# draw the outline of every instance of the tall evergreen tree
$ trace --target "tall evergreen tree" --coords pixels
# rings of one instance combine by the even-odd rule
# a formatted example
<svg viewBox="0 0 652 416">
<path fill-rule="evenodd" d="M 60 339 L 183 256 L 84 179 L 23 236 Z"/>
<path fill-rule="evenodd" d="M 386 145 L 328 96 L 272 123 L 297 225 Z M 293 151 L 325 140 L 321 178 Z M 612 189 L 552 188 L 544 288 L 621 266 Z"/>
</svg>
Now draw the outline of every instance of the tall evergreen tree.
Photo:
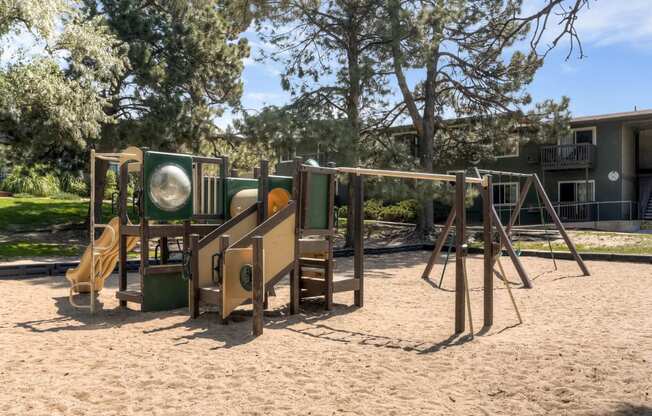
<svg viewBox="0 0 652 416">
<path fill-rule="evenodd" d="M 532 102 L 524 87 L 530 84 L 549 51 L 566 39 L 570 41 L 570 53 L 577 48 L 581 57 L 581 45 L 574 25 L 581 11 L 588 6 L 588 0 L 545 0 L 533 11 L 524 11 L 523 0 L 386 0 L 385 5 L 387 70 L 393 72 L 407 112 L 417 132 L 421 170 L 432 171 L 436 154 L 442 151 L 443 144 L 439 137 L 452 142 L 456 153 L 476 152 L 488 143 L 489 135 L 505 136 L 509 129 L 526 121 L 522 110 Z M 526 120 L 533 124 L 560 110 L 558 105 L 537 107 Z M 424 203 L 419 225 L 421 230 L 430 230 L 433 222 L 432 203 Z M 443 122 L 447 118 L 465 118 L 469 128 L 461 130 L 458 125 Z M 415 85 L 411 85 L 406 74 L 408 71 L 419 80 Z"/>
<path fill-rule="evenodd" d="M 382 41 L 377 25 L 381 24 L 378 13 L 382 11 L 381 2 L 377 0 L 349 0 L 327 1 L 282 0 L 266 2 L 268 18 L 259 24 L 259 31 L 264 39 L 277 48 L 266 56 L 283 63 L 282 86 L 293 95 L 293 107 L 299 108 L 316 121 L 342 118 L 346 120 L 345 128 L 338 131 L 337 138 L 329 141 L 333 149 L 348 157 L 348 163 L 355 164 L 359 163 L 361 135 L 378 109 L 388 105 L 383 98 L 388 92 L 385 75 L 379 71 L 376 52 L 378 43 Z M 352 245 L 352 217 L 350 212 L 347 232 L 346 245 Z M 352 186 L 348 195 L 352 198 Z"/>
</svg>

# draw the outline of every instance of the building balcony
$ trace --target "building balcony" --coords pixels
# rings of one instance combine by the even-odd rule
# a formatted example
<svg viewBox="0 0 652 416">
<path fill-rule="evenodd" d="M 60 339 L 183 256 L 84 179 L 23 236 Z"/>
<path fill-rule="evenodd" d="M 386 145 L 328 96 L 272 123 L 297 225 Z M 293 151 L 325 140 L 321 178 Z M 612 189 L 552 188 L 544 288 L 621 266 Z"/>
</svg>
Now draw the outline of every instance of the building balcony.
<svg viewBox="0 0 652 416">
<path fill-rule="evenodd" d="M 553 170 L 576 169 L 592 168 L 594 164 L 596 147 L 595 145 L 587 143 L 581 144 L 574 144 L 551 146 L 542 146 L 540 150 L 540 162 L 544 170 Z"/>
</svg>

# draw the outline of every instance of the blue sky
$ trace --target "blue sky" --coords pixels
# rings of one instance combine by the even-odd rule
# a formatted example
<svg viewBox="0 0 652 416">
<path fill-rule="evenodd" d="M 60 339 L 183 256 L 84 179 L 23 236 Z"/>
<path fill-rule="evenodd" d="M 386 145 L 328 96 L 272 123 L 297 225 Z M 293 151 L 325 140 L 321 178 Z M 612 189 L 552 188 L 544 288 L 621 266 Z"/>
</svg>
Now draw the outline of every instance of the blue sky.
<svg viewBox="0 0 652 416">
<path fill-rule="evenodd" d="M 574 56 L 565 60 L 567 49 L 562 47 L 552 53 L 528 89 L 536 102 L 549 98 L 558 99 L 564 95 L 571 97 L 571 110 L 574 116 L 590 115 L 633 110 L 635 106 L 639 109 L 652 109 L 652 0 L 591 0 L 591 7 L 581 15 L 577 27 L 582 40 L 586 57 L 581 60 Z M 244 88 L 242 102 L 244 109 L 257 110 L 266 105 L 281 105 L 288 102 L 290 96 L 281 89 L 279 76 L 281 68 L 274 64 L 256 62 L 253 58 L 259 55 L 260 49 L 266 47 L 252 31 L 245 33 L 252 47 L 252 57 L 246 60 L 243 76 Z M 40 53 L 42 47 L 34 46 L 33 39 L 29 34 L 24 33 L 17 37 L 5 38 L 0 51 L 0 65 L 15 60 L 15 53 L 21 50 L 28 55 Z M 219 126 L 226 127 L 234 116 L 228 113 L 216 121 Z M 525 0 L 525 9 L 532 9 L 543 0 Z"/>
<path fill-rule="evenodd" d="M 536 102 L 549 98 L 558 99 L 565 95 L 571 98 L 571 111 L 574 116 L 590 115 L 633 110 L 635 106 L 639 109 L 652 108 L 652 0 L 599 0 L 591 2 L 591 8 L 583 13 L 578 22 L 578 31 L 582 40 L 586 57 L 580 60 L 575 56 L 565 60 L 567 50 L 563 47 L 552 53 L 528 89 Z M 280 87 L 279 68 L 271 64 L 262 64 L 250 59 L 246 63 L 244 74 L 244 94 L 242 100 L 243 106 L 248 109 L 258 109 L 267 104 L 279 105 L 288 101 L 289 97 Z M 252 44 L 252 57 L 264 46 L 252 33 L 246 33 Z M 226 125 L 231 117 L 228 115 L 218 122 L 222 126 Z"/>
</svg>

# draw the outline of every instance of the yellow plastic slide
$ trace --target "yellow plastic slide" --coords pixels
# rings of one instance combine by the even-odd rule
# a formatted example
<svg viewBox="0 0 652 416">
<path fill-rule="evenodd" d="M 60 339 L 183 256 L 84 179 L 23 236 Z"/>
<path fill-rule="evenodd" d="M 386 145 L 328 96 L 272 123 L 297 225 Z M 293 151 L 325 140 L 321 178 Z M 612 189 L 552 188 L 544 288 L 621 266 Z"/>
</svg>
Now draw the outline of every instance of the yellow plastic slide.
<svg viewBox="0 0 652 416">
<path fill-rule="evenodd" d="M 101 235 L 94 243 L 95 253 L 95 272 L 97 277 L 95 280 L 95 291 L 99 291 L 103 288 L 104 282 L 111 274 L 117 264 L 119 256 L 119 218 L 115 217 L 108 223 Z M 67 270 L 66 277 L 70 282 L 75 292 L 80 293 L 86 293 L 90 291 L 90 286 L 78 283 L 88 283 L 90 280 L 92 255 L 90 246 L 87 247 L 80 260 L 79 264 L 76 268 Z M 127 251 L 131 251 L 139 241 L 138 237 L 130 237 L 127 237 Z"/>
</svg>

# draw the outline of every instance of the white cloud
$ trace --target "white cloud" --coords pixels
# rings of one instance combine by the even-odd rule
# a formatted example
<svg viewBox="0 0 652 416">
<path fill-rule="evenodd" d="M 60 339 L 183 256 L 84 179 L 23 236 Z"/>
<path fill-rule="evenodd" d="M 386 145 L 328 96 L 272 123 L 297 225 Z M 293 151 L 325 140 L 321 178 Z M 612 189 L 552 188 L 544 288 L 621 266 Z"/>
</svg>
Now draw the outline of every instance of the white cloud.
<svg viewBox="0 0 652 416">
<path fill-rule="evenodd" d="M 577 24 L 578 32 L 583 42 L 589 43 L 599 46 L 608 46 L 618 44 L 625 44 L 648 47 L 652 45 L 652 2 L 648 0 L 600 0 L 591 2 L 589 9 L 584 11 L 579 18 Z"/>
</svg>

